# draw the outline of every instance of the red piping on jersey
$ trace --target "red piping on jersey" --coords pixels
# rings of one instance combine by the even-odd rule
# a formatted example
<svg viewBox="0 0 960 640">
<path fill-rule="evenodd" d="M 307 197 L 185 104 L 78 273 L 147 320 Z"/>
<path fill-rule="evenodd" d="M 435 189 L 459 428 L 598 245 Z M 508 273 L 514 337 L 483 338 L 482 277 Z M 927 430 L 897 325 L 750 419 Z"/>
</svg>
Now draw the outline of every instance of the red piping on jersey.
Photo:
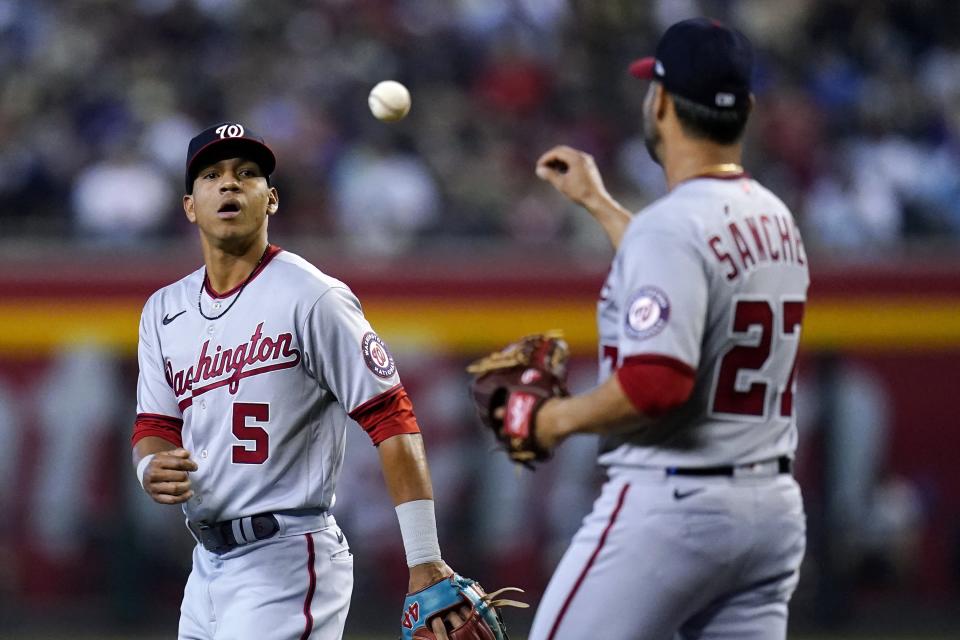
<svg viewBox="0 0 960 640">
<path fill-rule="evenodd" d="M 711 173 L 695 175 L 690 177 L 686 181 L 698 179 L 734 180 L 741 179 L 749 179 L 750 175 L 745 170 L 740 172 L 732 173 Z"/>
<path fill-rule="evenodd" d="M 132 447 L 145 437 L 158 437 L 172 444 L 178 448 L 182 447 L 182 438 L 181 434 L 183 423 L 182 419 L 158 414 L 142 413 L 136 416 L 132 437 Z"/>
<path fill-rule="evenodd" d="M 237 292 L 244 284 L 249 285 L 265 268 L 270 261 L 282 250 L 279 246 L 268 244 L 264 258 L 257 268 L 248 277 L 245 281 L 226 292 L 222 293 L 217 292 L 212 288 L 206 275 L 204 277 L 203 287 L 209 296 L 216 299 L 220 299 L 228 297 Z"/>
<path fill-rule="evenodd" d="M 625 500 L 626 494 L 631 484 L 627 483 L 620 492 L 616 505 L 610 517 L 610 519 L 599 540 L 598 544 L 576 581 L 572 589 L 565 600 L 546 639 L 553 640 L 562 621 L 575 595 L 582 584 L 586 576 L 599 554 L 605 544 L 608 535 L 617 518 Z"/>
<path fill-rule="evenodd" d="M 745 171 L 741 171 L 743 172 L 718 174 L 710 174 L 712 173 L 694 175 L 679 182 L 674 188 L 697 179 L 728 180 L 750 179 L 751 177 L 749 173 Z"/>
<path fill-rule="evenodd" d="M 687 364 L 668 356 L 658 355 L 636 355 L 625 358 L 623 364 L 616 371 L 617 380 L 633 406 L 643 415 L 651 417 L 658 417 L 678 407 L 687 401 L 693 389 L 695 381 L 695 370 Z"/>
<path fill-rule="evenodd" d="M 311 533 L 306 533 L 305 537 L 307 541 L 307 548 L 308 552 L 307 567 L 309 576 L 308 581 L 308 587 L 304 602 L 303 611 L 305 618 L 305 628 L 299 640 L 307 640 L 311 635 L 314 622 L 310 606 L 314 595 L 316 584 L 316 574 L 314 566 L 315 560 L 315 552 L 313 539 Z"/>
<path fill-rule="evenodd" d="M 706 179 L 729 180 L 734 180 L 744 178 L 750 178 L 750 174 L 742 170 L 742 172 L 723 174 L 704 174 L 692 177 L 691 179 L 705 178 Z"/>
<path fill-rule="evenodd" d="M 413 411 L 413 405 L 401 383 L 362 404 L 349 413 L 350 417 L 357 422 L 367 432 L 375 446 L 387 439 L 396 435 L 421 433 Z"/>
</svg>

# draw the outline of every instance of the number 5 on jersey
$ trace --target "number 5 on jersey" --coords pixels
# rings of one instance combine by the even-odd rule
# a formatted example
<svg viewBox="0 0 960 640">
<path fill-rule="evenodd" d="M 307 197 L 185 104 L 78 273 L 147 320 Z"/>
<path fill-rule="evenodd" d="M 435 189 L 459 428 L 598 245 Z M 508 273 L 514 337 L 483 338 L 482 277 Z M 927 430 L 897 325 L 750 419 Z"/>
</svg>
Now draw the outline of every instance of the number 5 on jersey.
<svg viewBox="0 0 960 640">
<path fill-rule="evenodd" d="M 796 384 L 796 362 L 805 303 L 803 299 L 783 299 L 777 308 L 766 298 L 735 298 L 730 330 L 730 337 L 737 342 L 722 356 L 716 372 L 711 404 L 711 414 L 766 417 L 768 389 L 772 383 L 780 393 L 779 416 L 790 418 L 793 411 L 793 396 Z M 771 373 L 764 372 L 772 356 L 775 362 L 789 362 L 789 368 L 784 370 L 782 366 Z"/>
<path fill-rule="evenodd" d="M 233 405 L 232 426 L 232 432 L 235 437 L 242 442 L 253 442 L 252 448 L 246 444 L 240 444 L 232 446 L 232 462 L 240 464 L 263 464 L 269 456 L 269 433 L 262 427 L 249 424 L 248 420 L 265 424 L 269 421 L 269 403 L 253 403 L 237 402 Z"/>
</svg>

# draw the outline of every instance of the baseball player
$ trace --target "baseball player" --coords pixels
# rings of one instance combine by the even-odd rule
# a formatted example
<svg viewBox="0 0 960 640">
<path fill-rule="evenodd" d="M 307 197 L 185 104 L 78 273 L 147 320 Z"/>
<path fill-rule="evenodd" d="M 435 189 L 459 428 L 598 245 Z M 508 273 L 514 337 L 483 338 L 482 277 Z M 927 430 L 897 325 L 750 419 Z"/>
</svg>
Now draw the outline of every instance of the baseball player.
<svg viewBox="0 0 960 640">
<path fill-rule="evenodd" d="M 797 438 L 794 411 L 795 365 L 809 278 L 803 244 L 791 213 L 777 197 L 754 180 L 741 167 L 741 136 L 753 103 L 750 85 L 753 51 L 745 36 L 715 21 L 695 19 L 670 26 L 657 45 L 655 56 L 631 64 L 631 74 L 651 81 L 643 103 L 644 135 L 648 150 L 665 172 L 669 193 L 633 217 L 608 195 L 591 157 L 568 147 L 555 147 L 540 158 L 535 171 L 568 198 L 586 208 L 611 237 L 616 253 L 598 304 L 600 385 L 586 394 L 549 399 L 540 406 L 509 401 L 507 411 L 531 409 L 537 444 L 548 450 L 576 432 L 603 435 L 599 462 L 608 468 L 609 478 L 551 579 L 535 617 L 531 640 L 601 637 L 611 639 L 729 638 L 767 640 L 786 636 L 788 601 L 795 587 L 805 547 L 805 520 L 800 491 L 790 472 Z M 509 415 L 508 422 L 524 424 L 524 416 Z"/>
<path fill-rule="evenodd" d="M 136 422 L 133 434 L 133 461 L 144 490 L 159 504 L 181 505 L 197 543 L 182 603 L 179 639 L 269 639 L 341 638 L 351 596 L 353 559 L 347 542 L 331 514 L 348 425 L 358 423 L 377 446 L 385 481 L 395 503 L 410 571 L 409 589 L 412 594 L 453 574 L 439 554 L 429 473 L 417 422 L 387 345 L 370 327 L 354 294 L 341 282 L 325 274 L 300 257 L 268 243 L 266 226 L 279 207 L 278 191 L 269 183 L 276 159 L 263 140 L 239 123 L 225 123 L 203 130 L 189 144 L 183 205 L 187 219 L 198 227 L 204 266 L 152 295 L 144 306 L 139 329 L 139 373 Z M 419 611 L 413 604 L 405 614 L 404 625 L 414 629 Z M 438 638 L 447 638 L 443 616 L 430 622 Z M 445 616 L 449 628 L 459 624 L 458 609 Z"/>
</svg>

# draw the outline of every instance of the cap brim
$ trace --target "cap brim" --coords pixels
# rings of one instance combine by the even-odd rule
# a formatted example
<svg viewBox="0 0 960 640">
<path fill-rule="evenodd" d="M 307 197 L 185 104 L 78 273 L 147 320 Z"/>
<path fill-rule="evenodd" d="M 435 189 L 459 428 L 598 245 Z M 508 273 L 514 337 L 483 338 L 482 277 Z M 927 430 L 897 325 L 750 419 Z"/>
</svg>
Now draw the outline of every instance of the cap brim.
<svg viewBox="0 0 960 640">
<path fill-rule="evenodd" d="M 201 162 L 208 161 L 215 157 L 230 157 L 234 154 L 247 157 L 257 162 L 264 174 L 269 175 L 274 171 L 276 164 L 275 156 L 270 148 L 258 140 L 250 138 L 225 138 L 212 141 L 197 150 L 190 159 L 187 165 L 187 171 L 192 174 L 199 170 Z"/>
<path fill-rule="evenodd" d="M 652 80 L 655 76 L 654 72 L 655 66 L 655 58 L 651 56 L 636 60 L 629 65 L 629 73 L 633 76 L 640 79 Z"/>
</svg>

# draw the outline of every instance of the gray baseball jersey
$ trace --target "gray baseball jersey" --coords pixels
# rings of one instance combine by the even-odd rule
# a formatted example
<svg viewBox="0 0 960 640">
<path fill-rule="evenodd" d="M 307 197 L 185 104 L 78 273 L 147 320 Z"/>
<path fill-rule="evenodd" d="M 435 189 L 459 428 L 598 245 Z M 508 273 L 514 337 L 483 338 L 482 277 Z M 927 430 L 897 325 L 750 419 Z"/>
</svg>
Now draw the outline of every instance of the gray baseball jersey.
<svg viewBox="0 0 960 640">
<path fill-rule="evenodd" d="M 600 458 L 601 464 L 667 467 L 696 467 L 747 463 L 794 454 L 797 439 L 793 403 L 796 357 L 809 277 L 801 237 L 789 210 L 774 194 L 747 176 L 727 178 L 702 177 L 679 184 L 670 193 L 635 216 L 621 241 L 598 305 L 602 381 L 625 362 L 662 363 L 696 372 L 694 389 L 688 401 L 675 411 L 604 440 Z"/>
<path fill-rule="evenodd" d="M 604 638 L 728 637 L 762 639 L 786 637 L 787 604 L 796 584 L 805 546 L 805 524 L 799 486 L 774 458 L 793 453 L 797 438 L 793 410 L 794 368 L 808 278 L 802 242 L 789 211 L 773 194 L 742 174 L 733 179 L 697 178 L 680 184 L 632 220 L 620 244 L 598 306 L 602 381 L 624 364 L 660 364 L 691 375 L 695 385 L 687 402 L 657 418 L 639 420 L 629 428 L 605 439 L 599 461 L 609 467 L 609 479 L 553 575 L 538 608 L 530 635 L 530 640 L 571 640 L 583 637 L 583 629 L 603 629 Z M 731 475 L 688 476 L 669 473 L 669 467 L 698 468 L 747 464 Z"/>
<path fill-rule="evenodd" d="M 137 415 L 182 420 L 182 443 L 199 467 L 190 477 L 195 496 L 184 505 L 184 512 L 192 522 L 215 522 L 258 513 L 308 508 L 328 509 L 334 504 L 336 480 L 342 465 L 349 414 L 363 409 L 364 405 L 401 385 L 392 356 L 365 319 L 358 300 L 343 283 L 323 273 L 297 255 L 271 247 L 262 264 L 243 290 L 217 295 L 205 285 L 203 268 L 156 292 L 146 303 L 140 322 Z"/>
</svg>

